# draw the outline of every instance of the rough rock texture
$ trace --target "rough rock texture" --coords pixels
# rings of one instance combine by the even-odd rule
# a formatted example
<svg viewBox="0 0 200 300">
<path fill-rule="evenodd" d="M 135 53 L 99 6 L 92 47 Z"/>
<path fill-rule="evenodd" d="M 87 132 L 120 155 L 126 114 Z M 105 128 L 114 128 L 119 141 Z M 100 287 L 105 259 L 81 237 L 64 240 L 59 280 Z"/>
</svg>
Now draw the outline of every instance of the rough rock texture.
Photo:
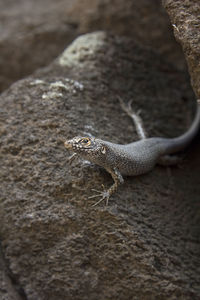
<svg viewBox="0 0 200 300">
<path fill-rule="evenodd" d="M 79 34 L 96 30 L 108 30 L 118 34 L 130 36 L 166 55 L 166 58 L 183 68 L 184 63 L 179 46 L 176 42 L 170 29 L 171 27 L 168 17 L 163 8 L 160 0 L 128 0 L 124 1 L 118 0 L 42 0 L 0 0 L 0 91 L 4 90 L 13 82 L 18 79 L 30 74 L 38 68 L 47 65 Z"/>
<path fill-rule="evenodd" d="M 145 45 L 149 46 L 166 56 L 167 60 L 173 61 L 173 63 L 182 68 L 185 66 L 183 59 L 182 52 L 178 44 L 174 42 L 174 37 L 171 30 L 172 27 L 164 9 L 163 8 L 161 0 L 139 0 L 141 1 L 133 0 L 128 0 L 124 1 L 118 0 L 76 0 L 71 7 L 70 15 L 74 23 L 79 19 L 80 24 L 79 28 L 82 33 L 103 29 L 104 30 L 108 30 L 116 34 L 131 37 Z"/>
<path fill-rule="evenodd" d="M 25 299 L 24 296 L 25 296 L 23 292 L 19 287 L 18 284 L 16 287 L 15 281 L 12 277 L 12 273 L 9 271 L 8 264 L 6 264 L 5 259 L 1 250 L 0 248 L 0 299 L 3 300 L 18 300 Z"/>
<path fill-rule="evenodd" d="M 194 89 L 197 96 L 200 97 L 200 0 L 163 0 L 163 3 L 170 17 L 172 24 L 174 24 L 174 33 L 177 41 L 181 43 L 186 59 L 188 63 L 189 70 L 191 77 L 192 85 Z"/>
<path fill-rule="evenodd" d="M 83 299 L 199 299 L 200 295 L 199 285 L 200 272 L 198 268 L 200 244 L 199 220 L 199 184 L 200 146 L 198 142 L 189 151 L 181 169 L 156 167 L 154 171 L 144 176 L 126 179 L 125 183 L 111 199 L 107 208 L 102 204 L 94 208 L 90 206 L 96 201 L 88 198 L 92 193 L 91 189 L 109 186 L 112 182 L 109 174 L 99 168 L 79 159 L 69 163 L 69 153 L 64 149 L 63 141 L 78 134 L 90 134 L 115 142 L 125 143 L 138 139 L 130 121 L 121 110 L 115 95 L 121 95 L 125 100 L 134 99 L 133 106 L 135 110 L 142 109 L 142 117 L 150 135 L 173 136 L 181 134 L 189 125 L 192 119 L 193 95 L 186 75 L 167 63 L 157 54 L 150 50 L 143 49 L 134 42 L 123 38 L 109 36 L 101 32 L 81 36 L 50 66 L 37 72 L 34 76 L 16 83 L 3 93 L 0 99 L 1 107 L 1 171 L 0 232 L 5 262 L 21 298 L 30 300 Z"/>
</svg>

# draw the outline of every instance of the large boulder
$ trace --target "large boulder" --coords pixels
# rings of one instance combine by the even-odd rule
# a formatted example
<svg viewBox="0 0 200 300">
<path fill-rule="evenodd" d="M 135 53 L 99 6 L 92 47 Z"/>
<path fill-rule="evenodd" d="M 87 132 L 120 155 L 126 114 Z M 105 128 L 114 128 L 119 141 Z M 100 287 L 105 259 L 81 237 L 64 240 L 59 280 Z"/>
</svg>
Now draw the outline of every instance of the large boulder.
<svg viewBox="0 0 200 300">
<path fill-rule="evenodd" d="M 192 85 L 197 96 L 200 97 L 200 61 L 199 57 L 200 51 L 200 4 L 199 0 L 163 0 L 164 7 L 165 7 L 168 13 L 174 28 L 174 33 L 177 40 L 182 46 L 185 57 L 187 61 L 191 78 Z"/>
<path fill-rule="evenodd" d="M 171 27 L 168 17 L 162 6 L 160 1 L 156 0 L 133 0 L 128 0 L 124 1 L 118 0 L 60 0 L 56 1 L 52 0 L 8 0 L 1 0 L 0 7 L 0 91 L 4 90 L 13 82 L 30 74 L 35 70 L 39 68 L 47 65 L 58 55 L 62 52 L 67 45 L 78 35 L 96 30 L 105 30 L 110 31 L 116 34 L 130 36 L 147 46 L 149 46 L 166 56 L 168 60 L 183 68 L 183 55 L 181 56 L 180 48 L 173 37 L 172 32 L 169 28 Z"/>
<path fill-rule="evenodd" d="M 112 179 L 106 171 L 81 159 L 69 161 L 70 154 L 65 149 L 63 143 L 65 139 L 78 135 L 90 134 L 116 143 L 127 143 L 138 139 L 131 121 L 122 111 L 116 96 L 119 95 L 126 101 L 133 99 L 133 110 L 142 110 L 141 114 L 146 128 L 150 136 L 161 136 L 174 137 L 184 132 L 192 122 L 194 105 L 194 96 L 185 73 L 178 71 L 155 52 L 140 46 L 135 42 L 125 38 L 111 36 L 101 32 L 80 36 L 49 66 L 36 72 L 33 76 L 17 82 L 1 95 L 1 170 L 0 233 L 4 262 L 20 299 L 37 300 L 48 299 L 52 300 L 89 299 L 196 299 L 200 298 L 199 285 L 199 271 L 197 267 L 199 260 L 199 214 L 198 203 L 200 190 L 199 179 L 200 147 L 199 142 L 191 148 L 182 164 L 182 168 L 167 168 L 157 167 L 149 174 L 133 178 L 126 178 L 125 182 L 110 200 L 107 208 L 104 203 L 92 208 L 96 200 L 87 198 L 93 194 L 91 188 L 100 189 L 112 185 Z"/>
</svg>

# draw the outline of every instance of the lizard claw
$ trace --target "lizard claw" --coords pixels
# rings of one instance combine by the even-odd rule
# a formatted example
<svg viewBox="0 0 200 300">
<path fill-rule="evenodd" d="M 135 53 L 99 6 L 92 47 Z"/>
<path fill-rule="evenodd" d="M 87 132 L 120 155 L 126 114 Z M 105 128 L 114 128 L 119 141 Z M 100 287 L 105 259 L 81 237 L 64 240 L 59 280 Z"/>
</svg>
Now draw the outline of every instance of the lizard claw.
<svg viewBox="0 0 200 300">
<path fill-rule="evenodd" d="M 98 201 L 94 204 L 92 205 L 93 207 L 97 205 L 104 200 L 106 200 L 106 206 L 108 205 L 109 197 L 110 197 L 109 192 L 105 190 L 106 191 L 95 190 L 97 189 L 91 189 L 94 191 L 98 193 L 98 194 L 93 195 L 87 198 L 90 198 L 88 199 L 99 197 L 101 197 L 99 201 Z"/>
</svg>

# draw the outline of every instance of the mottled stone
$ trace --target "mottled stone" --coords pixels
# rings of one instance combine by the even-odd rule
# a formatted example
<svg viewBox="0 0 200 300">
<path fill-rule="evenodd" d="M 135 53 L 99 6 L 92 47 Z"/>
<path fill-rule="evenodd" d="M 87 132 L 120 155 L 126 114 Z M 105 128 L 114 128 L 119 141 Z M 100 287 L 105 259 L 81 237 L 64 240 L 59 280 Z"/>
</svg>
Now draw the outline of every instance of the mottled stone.
<svg viewBox="0 0 200 300">
<path fill-rule="evenodd" d="M 174 33 L 177 40 L 182 45 L 183 51 L 187 61 L 191 78 L 191 82 L 195 92 L 200 99 L 200 39 L 200 0 L 163 0 L 163 4 L 166 9 L 168 13 L 174 28 Z"/>
<path fill-rule="evenodd" d="M 97 30 L 106 30 L 114 33 L 131 37 L 165 55 L 168 60 L 181 67 L 184 65 L 183 58 L 178 44 L 172 35 L 170 22 L 159 0 L 128 0 L 124 1 L 118 0 L 41 0 L 1 0 L 0 7 L 0 91 L 4 90 L 13 82 L 30 74 L 35 70 L 41 67 L 48 65 L 74 38 L 82 33 L 91 32 Z"/>
<path fill-rule="evenodd" d="M 44 69 L 38 70 L 33 76 L 15 83 L 0 96 L 1 126 L 1 149 L 0 188 L 1 192 L 0 209 L 0 232 L 3 253 L 12 278 L 21 291 L 21 299 L 36 300 L 52 299 L 82 300 L 95 299 L 140 299 L 144 300 L 155 299 L 196 299 L 200 298 L 199 285 L 199 271 L 197 267 L 199 260 L 199 198 L 200 188 L 199 181 L 200 147 L 198 143 L 191 148 L 181 168 L 166 168 L 156 167 L 154 171 L 144 176 L 126 179 L 125 183 L 111 199 L 107 208 L 102 204 L 93 209 L 92 205 L 96 200 L 87 198 L 92 194 L 91 189 L 110 186 L 112 180 L 109 174 L 99 168 L 79 159 L 69 162 L 70 155 L 64 147 L 63 142 L 67 139 L 76 135 L 92 134 L 100 138 L 120 143 L 126 143 L 137 139 L 136 133 L 129 119 L 123 113 L 115 95 L 119 95 L 126 101 L 133 99 L 133 109 L 140 110 L 146 128 L 150 136 L 156 135 L 172 137 L 183 133 L 191 122 L 194 97 L 186 74 L 177 70 L 159 55 L 148 49 L 143 48 L 131 40 L 99 32 L 80 37 L 58 57 L 56 61 Z"/>
</svg>

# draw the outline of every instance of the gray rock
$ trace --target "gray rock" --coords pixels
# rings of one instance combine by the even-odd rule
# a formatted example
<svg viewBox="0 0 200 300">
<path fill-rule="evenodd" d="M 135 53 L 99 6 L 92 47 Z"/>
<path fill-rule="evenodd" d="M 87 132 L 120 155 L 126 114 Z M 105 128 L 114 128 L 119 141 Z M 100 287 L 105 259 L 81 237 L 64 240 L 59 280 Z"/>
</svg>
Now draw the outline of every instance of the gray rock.
<svg viewBox="0 0 200 300">
<path fill-rule="evenodd" d="M 0 299 L 3 300 L 21 300 L 24 295 L 22 290 L 19 287 L 19 285 L 15 285 L 15 281 L 12 277 L 12 273 L 11 273 L 1 250 L 1 247 L 0 250 Z"/>
<path fill-rule="evenodd" d="M 122 35 L 131 36 L 145 45 L 149 46 L 164 54 L 167 58 L 175 64 L 183 68 L 183 57 L 181 54 L 179 46 L 176 42 L 171 32 L 168 17 L 163 8 L 160 1 L 156 0 L 139 0 L 128 0 L 124 1 L 118 0 L 60 0 L 56 1 L 52 0 L 12 0 L 6 1 L 1 0 L 0 9 L 0 91 L 4 90 L 13 82 L 30 74 L 35 70 L 48 64 L 63 51 L 66 46 L 78 35 L 96 30 L 105 30 Z"/>
<path fill-rule="evenodd" d="M 50 63 L 66 46 L 68 44 L 77 36 L 77 24 L 72 23 L 66 13 L 70 8 L 73 1 L 65 1 L 61 0 L 57 1 L 47 0 L 39 1 L 27 0 L 10 0 L 8 1 L 1 1 L 0 6 L 0 68 L 1 72 L 0 77 L 0 89 L 1 91 L 5 89 L 13 82 L 32 73 L 35 70 Z"/>
<path fill-rule="evenodd" d="M 101 299 L 196 299 L 200 296 L 199 287 L 199 220 L 198 202 L 200 189 L 199 180 L 199 144 L 192 147 L 182 165 L 182 169 L 156 167 L 154 171 L 144 176 L 126 179 L 125 183 L 111 199 L 107 208 L 103 204 L 93 209 L 94 199 L 87 199 L 92 193 L 91 189 L 110 186 L 112 180 L 109 174 L 97 167 L 78 159 L 70 164 L 68 160 L 70 155 L 64 148 L 63 142 L 74 135 L 91 134 L 114 142 L 125 143 L 138 139 L 130 120 L 124 115 L 116 98 L 117 94 L 127 101 L 133 98 L 133 106 L 135 110 L 142 109 L 142 116 L 149 135 L 174 136 L 181 134 L 191 123 L 194 96 L 188 83 L 187 75 L 177 70 L 157 54 L 126 38 L 110 36 L 102 32 L 82 36 L 73 42 L 56 61 L 47 67 L 38 71 L 31 77 L 17 82 L 1 95 L 1 171 L 0 231 L 3 252 L 9 269 L 15 282 L 28 300 L 59 299 Z"/>
<path fill-rule="evenodd" d="M 172 23 L 174 27 L 174 33 L 177 40 L 182 46 L 188 65 L 191 78 L 192 85 L 197 96 L 200 97 L 200 61 L 199 57 L 200 49 L 200 2 L 197 0 L 175 0 L 177 1 L 169 0 L 163 0 L 163 4 L 167 11 L 170 17 Z"/>
</svg>

